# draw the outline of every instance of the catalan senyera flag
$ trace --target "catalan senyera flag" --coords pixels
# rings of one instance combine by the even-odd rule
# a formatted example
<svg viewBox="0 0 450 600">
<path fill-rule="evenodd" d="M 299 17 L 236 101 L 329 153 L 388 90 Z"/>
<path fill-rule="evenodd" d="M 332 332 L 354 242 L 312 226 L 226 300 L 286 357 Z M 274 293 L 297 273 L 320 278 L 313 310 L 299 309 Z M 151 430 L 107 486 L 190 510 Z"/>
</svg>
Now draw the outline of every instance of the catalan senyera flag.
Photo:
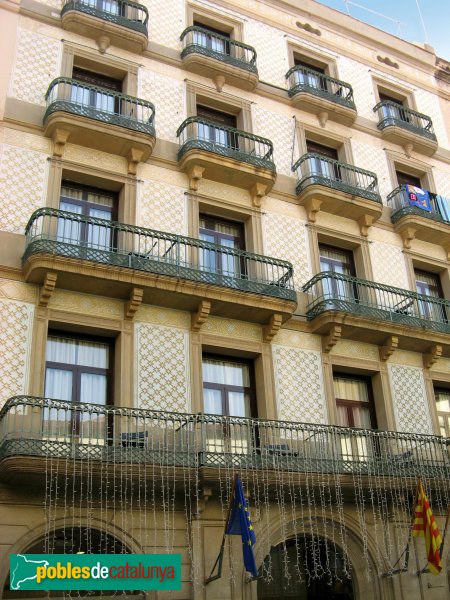
<svg viewBox="0 0 450 600">
<path fill-rule="evenodd" d="M 417 501 L 415 508 L 415 516 L 412 533 L 413 537 L 424 537 L 427 554 L 428 566 L 429 571 L 435 575 L 439 575 L 442 569 L 440 551 L 440 547 L 442 543 L 442 539 L 434 517 L 428 500 L 421 482 L 419 482 L 418 487 Z"/>
</svg>

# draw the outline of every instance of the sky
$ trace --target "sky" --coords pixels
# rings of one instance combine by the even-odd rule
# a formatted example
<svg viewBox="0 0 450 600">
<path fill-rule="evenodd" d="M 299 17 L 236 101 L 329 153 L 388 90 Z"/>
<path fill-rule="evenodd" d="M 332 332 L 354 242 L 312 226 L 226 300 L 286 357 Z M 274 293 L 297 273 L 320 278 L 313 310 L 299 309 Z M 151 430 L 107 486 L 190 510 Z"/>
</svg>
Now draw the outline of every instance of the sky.
<svg viewBox="0 0 450 600">
<path fill-rule="evenodd" d="M 317 2 L 351 15 L 355 18 L 363 21 L 408 41 L 415 42 L 427 42 L 434 47 L 437 55 L 450 61 L 450 0 L 347 0 L 317 0 Z M 426 31 L 425 33 L 417 6 L 418 2 Z M 368 9 L 377 13 L 381 13 L 384 17 L 371 13 Z"/>
</svg>

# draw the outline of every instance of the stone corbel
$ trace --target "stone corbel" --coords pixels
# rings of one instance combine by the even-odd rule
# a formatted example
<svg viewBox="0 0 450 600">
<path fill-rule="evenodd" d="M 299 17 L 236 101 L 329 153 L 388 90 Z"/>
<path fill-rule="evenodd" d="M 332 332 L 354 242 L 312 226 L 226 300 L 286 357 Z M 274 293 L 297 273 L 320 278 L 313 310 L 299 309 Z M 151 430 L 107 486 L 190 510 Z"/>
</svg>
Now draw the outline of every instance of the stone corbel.
<svg viewBox="0 0 450 600">
<path fill-rule="evenodd" d="M 270 342 L 274 337 L 279 330 L 282 324 L 282 315 L 275 313 L 270 318 L 268 323 L 264 326 L 263 331 L 263 342 Z"/>
<path fill-rule="evenodd" d="M 198 191 L 199 181 L 202 179 L 205 168 L 199 165 L 193 165 L 187 172 L 189 180 L 189 189 L 194 191 Z"/>
<path fill-rule="evenodd" d="M 322 348 L 324 353 L 329 353 L 339 340 L 340 340 L 342 332 L 342 325 L 334 325 L 331 329 L 328 334 L 322 337 Z"/>
<path fill-rule="evenodd" d="M 257 208 L 261 207 L 262 198 L 266 195 L 267 185 L 262 183 L 255 183 L 249 191 L 252 199 L 252 205 Z"/>
<path fill-rule="evenodd" d="M 206 321 L 210 313 L 211 307 L 211 301 L 203 299 L 199 304 L 197 312 L 191 315 L 191 326 L 192 330 L 198 332 Z"/>
<path fill-rule="evenodd" d="M 442 345 L 433 345 L 430 349 L 429 353 L 423 355 L 423 362 L 425 369 L 430 369 L 438 360 L 442 355 Z"/>
<path fill-rule="evenodd" d="M 403 147 L 405 154 L 407 158 L 411 158 L 411 154 L 413 150 L 413 145 L 412 143 L 408 143 L 403 146 Z"/>
<path fill-rule="evenodd" d="M 53 154 L 55 157 L 62 158 L 64 152 L 65 146 L 70 136 L 70 132 L 66 130 L 57 128 L 53 133 L 52 140 L 53 138 Z"/>
<path fill-rule="evenodd" d="M 306 200 L 305 205 L 304 205 L 307 212 L 308 221 L 311 223 L 315 223 L 317 214 L 319 212 L 322 202 L 322 200 L 313 197 Z"/>
<path fill-rule="evenodd" d="M 414 239 L 415 239 L 416 229 L 412 227 L 403 227 L 399 232 L 403 242 L 403 247 L 408 250 L 411 248 L 411 244 Z"/>
<path fill-rule="evenodd" d="M 57 278 L 57 274 L 53 272 L 46 272 L 44 282 L 40 291 L 39 302 L 39 306 L 45 308 L 48 304 L 53 293 L 56 285 Z"/>
<path fill-rule="evenodd" d="M 386 341 L 385 345 L 379 347 L 379 356 L 381 361 L 386 362 L 388 359 L 394 352 L 398 347 L 398 336 L 390 336 Z"/>
<path fill-rule="evenodd" d="M 129 301 L 127 301 L 124 307 L 124 318 L 128 320 L 132 320 L 134 318 L 135 314 L 142 302 L 143 298 L 143 288 L 132 288 Z"/>
<path fill-rule="evenodd" d="M 329 116 L 327 111 L 322 111 L 317 115 L 319 122 L 320 126 L 323 128 L 325 127 L 328 120 L 328 116 Z"/>
<path fill-rule="evenodd" d="M 100 54 L 104 54 L 107 49 L 109 48 L 110 44 L 110 39 L 109 37 L 105 35 L 101 35 L 96 41 Z"/>
<path fill-rule="evenodd" d="M 221 92 L 225 83 L 225 76 L 221 74 L 214 76 L 212 79 L 217 91 L 220 92 Z"/>
<path fill-rule="evenodd" d="M 137 148 L 131 147 L 127 155 L 128 167 L 127 171 L 129 175 L 137 175 L 137 167 L 143 156 L 143 151 Z"/>
<path fill-rule="evenodd" d="M 370 215 L 366 214 L 364 214 L 358 219 L 358 223 L 360 228 L 361 235 L 364 237 L 368 237 L 369 228 L 373 225 L 374 217 Z"/>
<path fill-rule="evenodd" d="M 319 29 L 315 28 L 310 24 L 306 22 L 304 23 L 299 22 L 301 21 L 297 21 L 296 24 L 297 27 L 315 35 L 320 36 L 321 36 L 321 32 Z"/>
</svg>

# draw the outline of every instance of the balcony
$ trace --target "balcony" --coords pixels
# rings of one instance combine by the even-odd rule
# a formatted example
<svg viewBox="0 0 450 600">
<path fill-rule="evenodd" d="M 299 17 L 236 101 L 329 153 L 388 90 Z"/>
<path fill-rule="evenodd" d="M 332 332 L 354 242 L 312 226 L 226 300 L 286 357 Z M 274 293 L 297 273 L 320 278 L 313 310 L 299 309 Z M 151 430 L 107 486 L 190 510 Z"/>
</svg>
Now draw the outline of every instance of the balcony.
<svg viewBox="0 0 450 600">
<path fill-rule="evenodd" d="M 334 426 L 201 414 L 174 413 L 91 404 L 79 404 L 37 397 L 17 396 L 8 400 L 0 412 L 0 480 L 13 482 L 24 478 L 38 482 L 49 467 L 57 472 L 57 461 L 62 462 L 61 474 L 72 473 L 83 460 L 91 478 L 108 476 L 127 465 L 127 473 L 142 480 L 168 476 L 168 470 L 182 486 L 186 472 L 201 472 L 203 481 L 215 481 L 223 468 L 237 470 L 264 471 L 266 483 L 279 484 L 279 472 L 289 472 L 295 483 L 310 478 L 316 486 L 318 475 L 333 476 L 334 484 L 353 490 L 353 476 L 387 486 L 411 484 L 413 490 L 417 477 L 433 478 L 442 485 L 450 478 L 449 439 L 436 436 L 347 428 Z"/>
<path fill-rule="evenodd" d="M 69 78 L 60 77 L 54 80 L 50 85 L 46 95 L 47 108 L 44 117 L 44 135 L 54 138 L 56 147 L 61 140 L 115 154 L 144 161 L 150 156 L 156 141 L 154 123 L 155 110 L 153 103 L 118 92 L 83 83 Z"/>
<path fill-rule="evenodd" d="M 296 191 L 300 204 L 306 208 L 310 222 L 315 220 L 315 213 L 322 209 L 333 214 L 343 216 L 358 221 L 362 228 L 369 226 L 381 217 L 382 209 L 382 203 L 378 188 L 377 176 L 372 172 L 316 154 L 309 153 L 302 156 L 291 169 L 296 172 L 298 181 Z"/>
<path fill-rule="evenodd" d="M 291 68 L 286 74 L 288 85 L 288 93 L 293 105 L 297 108 L 317 115 L 325 113 L 330 120 L 349 126 L 356 120 L 357 112 L 353 97 L 353 91 L 351 86 L 344 82 L 306 67 L 297 65 Z"/>
<path fill-rule="evenodd" d="M 391 220 L 394 225 L 395 230 L 402 238 L 406 248 L 410 248 L 412 239 L 416 238 L 420 240 L 440 245 L 442 245 L 447 252 L 450 252 L 450 223 L 447 212 L 440 206 L 438 201 L 434 195 L 430 195 L 428 203 L 427 201 L 423 207 L 419 202 L 412 201 L 405 186 L 399 186 L 390 193 L 387 198 L 387 204 L 392 209 Z"/>
<path fill-rule="evenodd" d="M 432 120 L 426 115 L 410 109 L 391 101 L 381 101 L 372 110 L 378 113 L 378 117 L 379 121 L 377 127 L 381 131 L 383 139 L 405 146 L 411 146 L 415 151 L 426 155 L 431 156 L 437 151 L 438 145 L 436 137 L 433 130 Z"/>
<path fill-rule="evenodd" d="M 264 193 L 268 193 L 274 184 L 276 177 L 276 169 L 273 160 L 273 145 L 270 140 L 198 117 L 189 117 L 180 126 L 177 132 L 180 145 L 178 153 L 178 159 L 180 167 L 191 179 L 191 187 L 197 185 L 192 181 L 197 175 L 200 179 L 203 175 L 207 178 L 250 190 L 257 184 L 265 187 Z"/>
<path fill-rule="evenodd" d="M 342 337 L 382 345 L 388 336 L 395 335 L 399 340 L 398 347 L 415 352 L 427 352 L 432 344 L 442 344 L 444 355 L 450 356 L 450 341 L 448 335 L 450 331 L 450 301 L 413 292 L 334 272 L 321 272 L 304 285 L 303 291 L 309 295 L 306 313 L 315 333 L 323 334 L 329 332 L 333 325 L 339 325 L 342 329 Z"/>
<path fill-rule="evenodd" d="M 220 92 L 225 82 L 231 85 L 248 90 L 254 90 L 258 82 L 258 73 L 256 65 L 256 52 L 253 47 L 202 27 L 198 26 L 191 26 L 184 30 L 180 37 L 183 47 L 181 55 L 184 68 L 190 71 L 213 79 Z"/>
<path fill-rule="evenodd" d="M 296 308 L 296 293 L 293 287 L 293 267 L 288 262 L 196 239 L 42 207 L 33 213 L 26 228 L 26 247 L 22 266 L 27 281 L 41 284 L 48 270 L 58 273 L 58 287 L 126 299 L 130 296 L 130 287 L 137 286 L 144 289 L 143 302 L 195 312 L 203 298 L 212 302 L 211 313 L 256 322 L 265 323 L 273 313 L 280 313 L 286 319 Z"/>
<path fill-rule="evenodd" d="M 95 39 L 103 53 L 110 44 L 136 52 L 142 52 L 147 47 L 148 33 L 148 11 L 145 6 L 131 0 L 110 0 L 106 1 L 90 0 L 64 0 L 61 15 L 63 29 L 77 33 L 83 36 Z"/>
</svg>

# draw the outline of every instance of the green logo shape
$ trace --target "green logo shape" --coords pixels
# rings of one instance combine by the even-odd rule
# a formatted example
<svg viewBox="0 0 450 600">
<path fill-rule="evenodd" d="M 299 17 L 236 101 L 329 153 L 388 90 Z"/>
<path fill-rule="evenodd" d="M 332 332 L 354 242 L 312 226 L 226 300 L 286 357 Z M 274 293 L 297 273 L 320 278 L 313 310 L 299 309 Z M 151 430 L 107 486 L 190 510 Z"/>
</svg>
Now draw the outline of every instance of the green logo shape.
<svg viewBox="0 0 450 600">
<path fill-rule="evenodd" d="M 181 590 L 181 554 L 10 554 L 10 590 L 57 590 L 61 591 L 76 590 Z"/>
</svg>

